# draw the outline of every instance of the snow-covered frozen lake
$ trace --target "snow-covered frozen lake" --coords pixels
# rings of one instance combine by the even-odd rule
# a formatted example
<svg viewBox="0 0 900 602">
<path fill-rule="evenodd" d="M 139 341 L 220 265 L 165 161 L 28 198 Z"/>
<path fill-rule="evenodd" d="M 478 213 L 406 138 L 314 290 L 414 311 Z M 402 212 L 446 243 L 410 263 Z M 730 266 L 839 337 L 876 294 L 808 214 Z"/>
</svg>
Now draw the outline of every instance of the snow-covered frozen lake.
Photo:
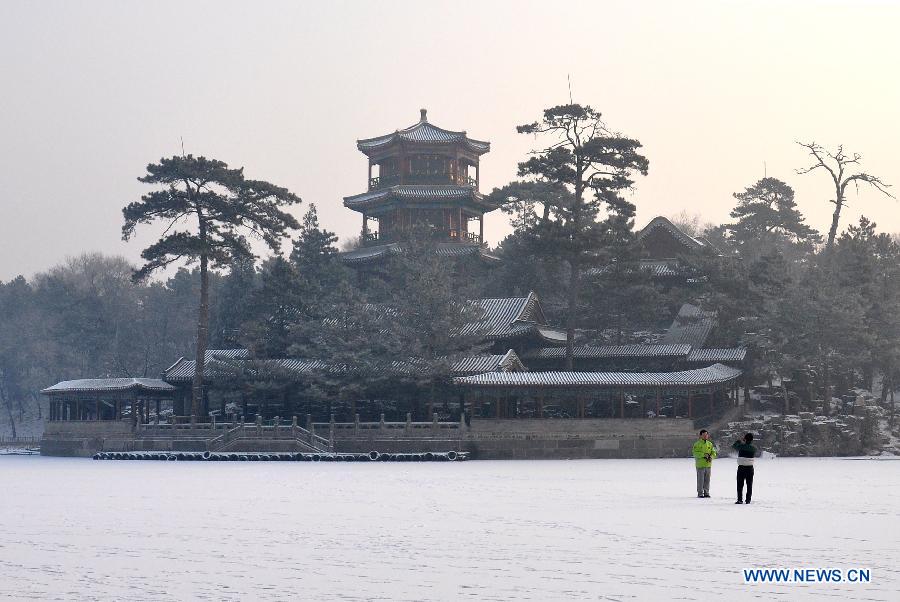
<svg viewBox="0 0 900 602">
<path fill-rule="evenodd" d="M 16 599 L 108 600 L 559 600 L 566 599 L 621 600 L 900 600 L 900 460 L 780 459 L 758 461 L 753 505 L 734 506 L 734 460 L 720 459 L 713 468 L 712 499 L 696 499 L 692 460 L 613 460 L 432 463 L 250 463 L 124 462 L 32 457 L 0 457 L 0 596 Z M 741 568 L 871 568 L 869 584 L 744 584 Z"/>
</svg>

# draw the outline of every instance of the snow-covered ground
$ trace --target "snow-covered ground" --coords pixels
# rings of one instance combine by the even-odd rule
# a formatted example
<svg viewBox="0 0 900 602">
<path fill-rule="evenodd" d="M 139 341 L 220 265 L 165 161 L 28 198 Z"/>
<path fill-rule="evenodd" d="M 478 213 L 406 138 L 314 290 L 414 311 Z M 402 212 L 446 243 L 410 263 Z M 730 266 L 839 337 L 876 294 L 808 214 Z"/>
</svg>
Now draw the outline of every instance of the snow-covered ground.
<svg viewBox="0 0 900 602">
<path fill-rule="evenodd" d="M 734 460 L 721 459 L 713 466 L 712 499 L 695 498 L 692 460 L 527 461 L 402 464 L 123 462 L 33 457 L 0 457 L 0 596 L 16 599 L 219 600 L 565 600 L 900 600 L 900 461 L 867 459 L 771 459 L 758 461 L 753 505 L 734 506 Z M 871 568 L 870 584 L 744 584 L 741 568 Z"/>
</svg>

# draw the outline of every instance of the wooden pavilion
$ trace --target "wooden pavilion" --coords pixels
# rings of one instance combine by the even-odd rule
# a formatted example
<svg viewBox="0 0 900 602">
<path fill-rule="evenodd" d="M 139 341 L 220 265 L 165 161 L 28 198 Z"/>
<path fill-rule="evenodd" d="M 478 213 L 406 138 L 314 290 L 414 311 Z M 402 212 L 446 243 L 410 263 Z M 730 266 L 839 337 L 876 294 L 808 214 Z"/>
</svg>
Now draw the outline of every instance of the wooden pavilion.
<svg viewBox="0 0 900 602">
<path fill-rule="evenodd" d="M 64 381 L 42 390 L 41 393 L 48 396 L 50 401 L 50 410 L 49 421 L 83 421 L 120 420 L 128 416 L 134 422 L 150 423 L 151 419 L 151 408 L 155 410 L 154 417 L 158 422 L 163 409 L 171 410 L 172 401 L 176 388 L 162 380 L 146 378 L 106 378 L 102 379 L 83 379 Z"/>
</svg>

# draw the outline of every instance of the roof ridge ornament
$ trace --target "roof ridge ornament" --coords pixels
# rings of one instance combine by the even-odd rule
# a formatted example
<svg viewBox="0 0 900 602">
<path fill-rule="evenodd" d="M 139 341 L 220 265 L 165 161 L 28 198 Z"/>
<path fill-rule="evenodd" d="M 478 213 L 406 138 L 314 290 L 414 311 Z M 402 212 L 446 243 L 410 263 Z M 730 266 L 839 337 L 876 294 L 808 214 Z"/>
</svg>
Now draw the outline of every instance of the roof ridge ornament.
<svg viewBox="0 0 900 602">
<path fill-rule="evenodd" d="M 425 108 L 421 108 L 420 111 L 420 123 L 426 123 L 428 122 L 427 117 L 427 109 Z"/>
</svg>

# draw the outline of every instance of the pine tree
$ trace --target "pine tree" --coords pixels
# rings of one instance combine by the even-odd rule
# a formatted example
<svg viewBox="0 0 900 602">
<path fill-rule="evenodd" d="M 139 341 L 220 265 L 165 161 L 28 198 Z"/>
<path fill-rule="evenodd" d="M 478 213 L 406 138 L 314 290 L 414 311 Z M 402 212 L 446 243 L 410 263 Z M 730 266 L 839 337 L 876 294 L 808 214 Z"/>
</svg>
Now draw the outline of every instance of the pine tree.
<svg viewBox="0 0 900 602">
<path fill-rule="evenodd" d="M 584 305 L 583 276 L 587 270 L 603 266 L 630 246 L 633 238 L 634 205 L 623 197 L 622 193 L 633 186 L 632 174 L 647 174 L 649 162 L 639 151 L 641 143 L 610 130 L 602 120 L 601 115 L 588 106 L 572 104 L 545 109 L 542 121 L 516 127 L 519 133 L 539 135 L 549 142 L 547 146 L 519 165 L 519 176 L 548 186 L 550 191 L 542 190 L 545 218 L 539 221 L 541 228 L 529 230 L 543 238 L 565 265 L 565 322 L 567 333 L 566 360 L 568 369 L 572 368 L 575 330 Z"/>
<path fill-rule="evenodd" d="M 129 240 L 133 236 L 138 225 L 161 221 L 167 224 L 162 237 L 141 252 L 145 263 L 134 275 L 139 280 L 179 260 L 199 261 L 200 277 L 200 298 L 198 308 L 196 358 L 197 366 L 192 391 L 192 421 L 200 414 L 203 392 L 204 361 L 208 340 L 209 316 L 209 269 L 229 265 L 235 257 L 253 255 L 242 234 L 250 232 L 275 252 L 279 249 L 281 240 L 289 229 L 298 227 L 296 220 L 281 208 L 299 203 L 301 199 L 284 188 L 262 181 L 245 179 L 242 169 L 231 169 L 224 162 L 189 155 L 172 157 L 147 166 L 147 175 L 139 178 L 141 182 L 161 187 L 124 207 L 123 240 Z M 175 229 L 183 220 L 193 220 L 197 228 Z"/>
<path fill-rule="evenodd" d="M 808 254 L 814 250 L 814 245 L 821 241 L 819 234 L 805 223 L 805 218 L 797 208 L 793 190 L 787 183 L 767 176 L 733 197 L 739 202 L 730 214 L 737 222 L 727 225 L 731 242 L 746 260 L 755 260 L 776 246 L 783 254 L 793 258 Z"/>
<path fill-rule="evenodd" d="M 338 256 L 338 250 L 336 246 L 337 236 L 332 232 L 322 229 L 319 224 L 316 206 L 310 203 L 309 209 L 303 217 L 298 236 L 294 242 L 290 260 L 296 271 L 300 309 L 308 315 L 322 316 L 321 307 L 330 303 L 329 299 L 340 285 L 338 284 L 350 276 Z"/>
</svg>

